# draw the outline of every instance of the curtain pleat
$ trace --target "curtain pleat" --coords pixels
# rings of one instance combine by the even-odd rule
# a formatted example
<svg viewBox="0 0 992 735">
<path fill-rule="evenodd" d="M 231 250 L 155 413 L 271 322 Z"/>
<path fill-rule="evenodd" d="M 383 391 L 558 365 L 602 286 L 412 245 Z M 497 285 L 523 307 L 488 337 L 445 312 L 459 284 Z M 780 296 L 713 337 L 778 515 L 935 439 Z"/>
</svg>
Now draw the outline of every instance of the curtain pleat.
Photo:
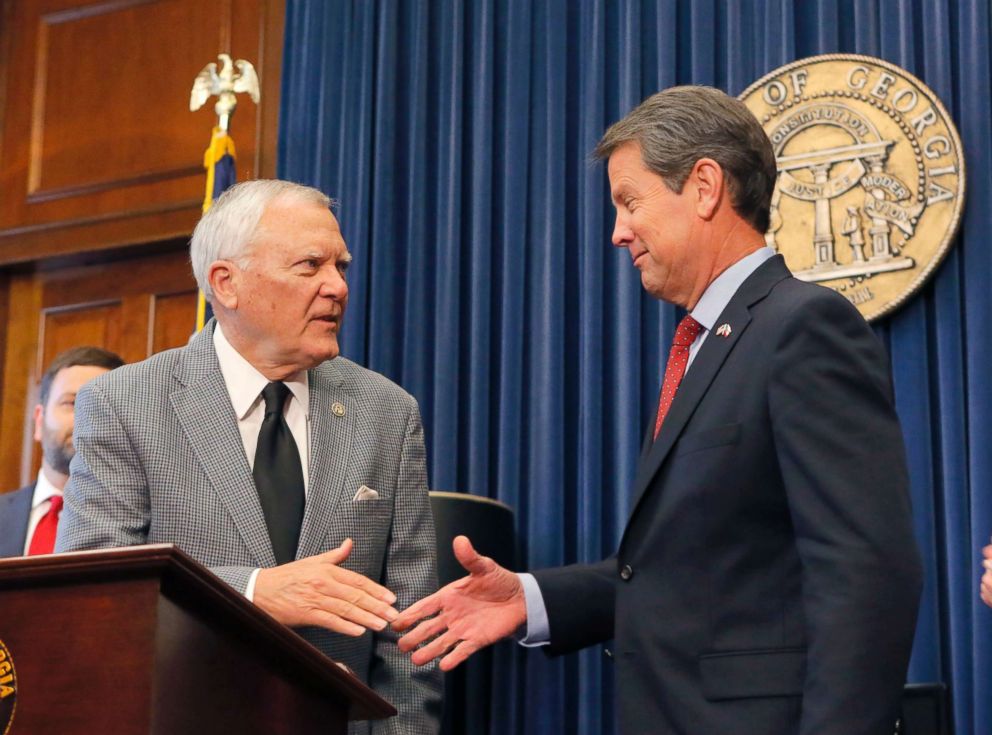
<svg viewBox="0 0 992 735">
<path fill-rule="evenodd" d="M 979 601 L 980 553 L 992 530 L 992 390 L 988 376 L 992 342 L 992 188 L 990 22 L 988 0 L 583 0 L 288 0 L 279 153 L 280 176 L 317 185 L 337 200 L 339 221 L 354 258 L 342 344 L 345 355 L 399 382 L 419 399 L 425 424 L 432 487 L 493 497 L 515 507 L 521 567 L 599 560 L 615 551 L 631 507 L 631 483 L 646 424 L 653 410 L 677 310 L 646 297 L 627 254 L 610 246 L 613 218 L 604 166 L 589 157 L 604 129 L 655 90 L 681 83 L 708 83 L 735 94 L 775 67 L 804 56 L 841 52 L 881 56 L 920 77 L 941 99 L 958 125 L 967 152 L 968 200 L 959 237 L 933 279 L 909 304 L 874 326 L 891 354 L 896 401 L 909 452 L 916 533 L 924 555 L 926 579 L 910 676 L 913 681 L 944 681 L 951 689 L 957 734 L 992 733 L 992 612 Z M 601 647 L 556 660 L 503 643 L 493 650 L 494 685 L 478 700 L 492 733 L 612 733 L 613 665 Z"/>
</svg>

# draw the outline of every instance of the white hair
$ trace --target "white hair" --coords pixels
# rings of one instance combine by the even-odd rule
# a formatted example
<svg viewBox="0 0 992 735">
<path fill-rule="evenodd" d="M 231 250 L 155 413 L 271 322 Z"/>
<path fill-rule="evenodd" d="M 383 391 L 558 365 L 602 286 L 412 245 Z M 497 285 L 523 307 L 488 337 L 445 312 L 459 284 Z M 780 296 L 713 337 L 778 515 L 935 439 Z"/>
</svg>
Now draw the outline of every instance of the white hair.
<svg viewBox="0 0 992 735">
<path fill-rule="evenodd" d="M 314 188 L 283 180 L 253 180 L 237 184 L 225 191 L 202 217 L 196 226 L 190 242 L 190 258 L 195 280 L 209 302 L 213 295 L 208 280 L 210 265 L 219 260 L 234 260 L 243 265 L 248 256 L 262 216 L 267 207 L 277 199 L 291 198 L 301 203 L 311 203 L 330 208 L 332 201 L 324 193 Z"/>
</svg>

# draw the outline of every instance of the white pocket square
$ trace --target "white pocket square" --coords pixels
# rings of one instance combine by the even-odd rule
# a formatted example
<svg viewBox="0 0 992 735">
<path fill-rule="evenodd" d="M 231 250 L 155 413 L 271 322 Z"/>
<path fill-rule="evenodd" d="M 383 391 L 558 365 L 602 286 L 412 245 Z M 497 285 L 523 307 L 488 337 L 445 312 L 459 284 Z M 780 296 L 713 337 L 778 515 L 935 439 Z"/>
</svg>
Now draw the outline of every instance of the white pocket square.
<svg viewBox="0 0 992 735">
<path fill-rule="evenodd" d="M 377 491 L 365 485 L 361 485 L 353 498 L 353 502 L 376 500 L 380 497 Z"/>
</svg>

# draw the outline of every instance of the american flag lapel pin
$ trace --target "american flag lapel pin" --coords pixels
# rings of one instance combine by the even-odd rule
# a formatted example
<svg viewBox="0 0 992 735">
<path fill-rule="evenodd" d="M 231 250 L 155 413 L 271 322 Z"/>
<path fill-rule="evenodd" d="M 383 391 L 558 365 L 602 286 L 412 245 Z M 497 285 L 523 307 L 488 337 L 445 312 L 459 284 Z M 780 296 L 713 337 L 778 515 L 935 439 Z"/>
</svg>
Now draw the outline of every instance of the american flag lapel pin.
<svg viewBox="0 0 992 735">
<path fill-rule="evenodd" d="M 722 337 L 726 338 L 730 336 L 732 331 L 731 327 L 728 323 L 724 323 L 716 329 L 716 334 Z"/>
</svg>

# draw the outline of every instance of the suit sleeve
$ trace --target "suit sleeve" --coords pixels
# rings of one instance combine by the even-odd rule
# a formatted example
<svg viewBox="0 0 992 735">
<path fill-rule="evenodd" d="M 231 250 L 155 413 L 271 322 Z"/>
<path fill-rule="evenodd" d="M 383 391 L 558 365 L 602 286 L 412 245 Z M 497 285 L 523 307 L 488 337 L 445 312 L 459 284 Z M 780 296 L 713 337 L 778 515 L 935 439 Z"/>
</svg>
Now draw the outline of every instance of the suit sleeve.
<svg viewBox="0 0 992 735">
<path fill-rule="evenodd" d="M 75 404 L 73 441 L 76 452 L 71 464 L 70 479 L 64 491 L 65 503 L 60 519 L 56 544 L 57 552 L 130 546 L 147 544 L 151 514 L 149 485 L 140 456 L 134 447 L 127 429 L 120 420 L 111 402 L 99 383 L 90 383 L 78 393 Z M 209 569 L 240 593 L 244 594 L 253 566 L 222 566 Z"/>
<path fill-rule="evenodd" d="M 415 400 L 411 400 L 399 463 L 392 528 L 386 552 L 381 583 L 398 596 L 394 608 L 401 610 L 437 590 L 436 539 L 428 493 L 425 448 L 420 416 Z M 388 628 L 375 634 L 369 685 L 397 708 L 399 714 L 393 718 L 371 722 L 371 730 L 374 735 L 427 735 L 438 732 L 440 726 L 442 679 L 436 661 L 418 668 L 397 647 L 398 636 Z"/>
<path fill-rule="evenodd" d="M 33 500 L 34 485 L 30 485 L 18 490 L 0 493 L 0 557 L 20 556 L 24 553 Z"/>
<path fill-rule="evenodd" d="M 585 647 L 610 640 L 614 634 L 615 594 L 615 581 L 618 575 L 615 556 L 597 563 L 572 565 L 532 572 L 540 588 L 548 617 L 550 637 L 549 644 L 544 650 L 551 655 L 570 653 Z"/>
<path fill-rule="evenodd" d="M 57 552 L 139 545 L 146 543 L 150 519 L 150 503 L 147 480 L 139 457 L 105 393 L 97 385 L 89 384 L 76 395 L 73 441 L 76 452 L 72 460 L 70 478 L 64 491 L 64 507 L 59 521 L 56 548 Z"/>
<path fill-rule="evenodd" d="M 893 406 L 887 359 L 874 334 L 853 307 L 826 291 L 809 307 L 794 310 L 784 326 L 769 371 L 769 405 L 775 447 L 786 491 L 802 566 L 803 606 L 807 627 L 807 665 L 800 732 L 862 735 L 892 732 L 913 639 L 921 586 L 921 569 L 912 527 L 907 466 L 900 427 Z"/>
</svg>

